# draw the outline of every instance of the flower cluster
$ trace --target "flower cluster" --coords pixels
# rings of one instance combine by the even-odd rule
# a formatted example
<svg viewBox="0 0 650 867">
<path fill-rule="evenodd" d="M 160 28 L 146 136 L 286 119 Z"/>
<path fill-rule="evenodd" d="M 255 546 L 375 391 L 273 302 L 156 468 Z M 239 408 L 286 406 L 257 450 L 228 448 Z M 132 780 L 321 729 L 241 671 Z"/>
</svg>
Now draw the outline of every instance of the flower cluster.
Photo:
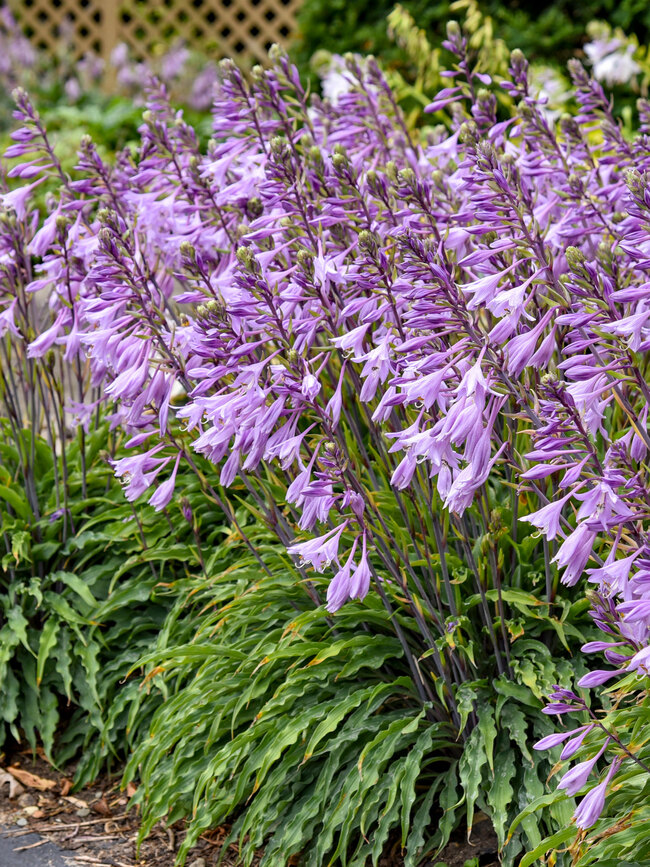
<svg viewBox="0 0 650 867">
<path fill-rule="evenodd" d="M 609 639 L 584 648 L 603 652 L 612 669 L 590 673 L 579 685 L 590 687 L 648 666 L 650 625 L 647 447 L 647 350 L 650 346 L 650 244 L 646 229 L 650 207 L 650 105 L 640 105 L 642 131 L 635 141 L 624 140 L 602 89 L 576 61 L 569 65 L 579 112 L 555 121 L 529 90 L 526 60 L 514 51 L 508 80 L 498 85 L 472 68 L 461 31 L 450 25 L 446 46 L 459 60 L 428 111 L 451 113 L 451 129 L 440 125 L 426 142 L 414 140 L 375 61 L 348 59 L 336 100 L 309 99 L 287 57 L 276 51 L 271 70 L 253 69 L 250 81 L 230 62 L 221 63 L 211 139 L 205 152 L 181 114 L 171 111 L 162 85 L 149 93 L 138 153 L 121 153 L 114 166 L 104 163 L 89 139 L 83 142 L 75 181 L 60 173 L 39 118 L 24 95 L 18 93 L 19 128 L 7 155 L 24 159 L 10 174 L 24 182 L 0 197 L 7 214 L 31 227 L 30 251 L 39 263 L 26 292 L 43 294 L 53 315 L 51 324 L 30 343 L 33 358 L 61 346 L 66 359 L 90 366 L 93 387 L 113 404 L 112 423 L 128 432 L 133 455 L 115 464 L 130 500 L 146 493 L 159 509 L 171 501 L 178 464 L 199 452 L 216 466 L 220 488 L 245 487 L 301 567 L 331 574 L 327 600 L 329 612 L 390 582 L 436 600 L 454 618 L 454 594 L 446 575 L 427 586 L 428 545 L 443 545 L 437 515 L 447 509 L 462 539 L 470 537 L 463 515 L 499 478 L 518 488 L 522 519 L 540 531 L 548 552 L 546 598 L 552 604 L 558 584 L 595 584 L 593 618 Z M 577 793 L 606 750 L 615 750 L 606 778 L 584 799 L 575 818 L 583 828 L 595 821 L 610 779 L 630 756 L 608 734 L 599 753 L 567 774 L 562 787 Z M 62 191 L 41 223 L 28 203 L 38 185 L 55 174 Z M 411 530 L 411 549 L 391 532 L 382 514 L 388 497 Z M 0 329 L 11 332 L 17 296 L 8 289 L 0 300 Z M 600 730 L 595 722 L 570 733 L 565 759 Z M 517 104 L 514 116 L 503 121 L 496 114 L 499 87 Z M 551 714 L 583 708 L 582 699 L 557 694 Z M 95 405 L 80 400 L 70 408 L 82 426 Z M 3 267 L 10 273 L 19 253 L 7 242 Z M 184 424 L 180 437 L 171 418 Z"/>
</svg>

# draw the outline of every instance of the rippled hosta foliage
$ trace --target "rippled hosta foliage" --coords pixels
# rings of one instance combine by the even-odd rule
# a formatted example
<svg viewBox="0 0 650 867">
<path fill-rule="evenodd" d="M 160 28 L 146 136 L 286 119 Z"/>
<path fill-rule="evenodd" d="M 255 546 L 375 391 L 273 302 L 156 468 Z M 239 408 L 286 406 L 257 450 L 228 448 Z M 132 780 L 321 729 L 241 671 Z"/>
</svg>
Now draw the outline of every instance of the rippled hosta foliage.
<svg viewBox="0 0 650 867">
<path fill-rule="evenodd" d="M 445 46 L 457 60 L 429 111 L 446 110 L 452 124 L 415 143 L 377 64 L 350 61 L 337 103 L 309 100 L 296 71 L 279 51 L 270 70 L 254 69 L 249 81 L 230 63 L 223 64 L 207 151 L 158 87 L 151 92 L 138 147 L 105 164 L 90 139 L 84 139 L 74 179 L 61 172 L 42 124 L 24 93 L 17 94 L 19 128 L 7 155 L 24 160 L 10 175 L 23 183 L 4 193 L 2 330 L 13 333 L 22 292 L 48 301 L 52 322 L 29 339 L 29 358 L 45 358 L 58 346 L 69 364 L 87 364 L 96 398 L 83 395 L 71 409 L 81 431 L 88 426 L 99 399 L 112 402 L 111 424 L 128 436 L 128 454 L 113 462 L 131 502 L 146 494 L 156 511 L 171 506 L 183 468 L 198 469 L 206 491 L 257 565 L 261 579 L 226 598 L 215 588 L 215 645 L 203 635 L 167 643 L 158 657 L 178 693 L 152 720 L 153 741 L 138 748 L 129 773 L 143 769 L 146 821 L 192 814 L 192 834 L 229 817 L 248 857 L 264 842 L 270 859 L 315 851 L 347 864 L 374 857 L 397 828 L 414 858 L 441 845 L 462 813 L 470 829 L 476 804 L 491 815 L 509 864 L 525 846 L 524 864 L 572 839 L 583 864 L 629 845 L 644 829 L 642 809 L 618 822 L 621 785 L 642 805 L 648 770 L 644 708 L 648 648 L 647 449 L 648 247 L 647 232 L 650 106 L 640 103 L 640 135 L 624 138 L 601 86 L 576 62 L 569 64 L 578 114 L 554 120 L 544 102 L 530 95 L 526 60 L 514 51 L 507 81 L 495 83 L 475 66 L 464 34 L 452 23 Z M 230 503 L 239 501 L 276 535 L 270 564 Z M 29 203 L 42 180 L 61 183 L 48 215 L 41 222 Z M 557 795 L 542 792 L 560 742 L 565 772 Z M 404 802 L 383 770 L 390 762 L 409 778 Z M 575 653 L 588 637 L 585 652 L 602 653 L 608 668 L 587 671 L 589 657 Z M 574 728 L 554 729 L 548 717 L 576 713 Z M 497 117 L 499 93 L 514 106 L 512 118 Z M 185 761 L 204 762 L 202 776 L 182 771 Z M 344 746 L 361 717 L 371 728 Z M 382 699 L 358 695 L 361 677 Z M 186 707 L 195 709 L 192 729 L 180 722 Z M 612 787 L 610 822 L 599 817 Z M 592 700 L 583 690 L 615 683 Z M 292 557 L 286 577 L 276 560 Z M 208 691 L 218 669 L 224 681 Z M 580 619 L 589 606 L 594 626 Z"/>
</svg>

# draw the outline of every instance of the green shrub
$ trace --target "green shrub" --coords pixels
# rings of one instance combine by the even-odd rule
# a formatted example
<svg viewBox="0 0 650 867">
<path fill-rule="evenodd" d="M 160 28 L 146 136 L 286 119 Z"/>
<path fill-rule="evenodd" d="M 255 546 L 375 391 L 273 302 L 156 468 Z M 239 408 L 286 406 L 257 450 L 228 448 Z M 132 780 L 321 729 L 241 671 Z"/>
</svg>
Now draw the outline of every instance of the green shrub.
<svg viewBox="0 0 650 867">
<path fill-rule="evenodd" d="M 564 0 L 541 4 L 532 0 L 482 0 L 477 4 L 481 12 L 492 19 L 494 31 L 511 48 L 521 48 L 530 61 L 562 65 L 579 51 L 586 40 L 586 27 L 593 19 L 604 19 L 630 33 L 634 33 L 642 44 L 650 41 L 650 6 L 631 0 L 592 0 L 579 4 Z M 322 49 L 340 53 L 348 51 L 376 54 L 388 66 L 404 67 L 405 57 L 387 35 L 386 18 L 395 4 L 392 0 L 383 0 L 370 4 L 360 0 L 303 0 L 298 16 L 298 33 L 293 51 L 295 61 L 306 69 L 313 54 Z M 469 5 L 466 1 L 426 3 L 421 0 L 406 0 L 403 4 L 433 44 L 438 44 L 444 39 L 446 23 Z"/>
</svg>

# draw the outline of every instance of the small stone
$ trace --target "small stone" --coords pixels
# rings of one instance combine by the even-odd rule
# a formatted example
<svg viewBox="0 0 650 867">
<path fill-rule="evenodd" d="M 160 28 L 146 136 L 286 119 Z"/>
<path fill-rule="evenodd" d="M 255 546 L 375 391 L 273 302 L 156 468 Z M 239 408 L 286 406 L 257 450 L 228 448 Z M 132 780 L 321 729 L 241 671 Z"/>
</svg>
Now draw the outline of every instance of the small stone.
<svg viewBox="0 0 650 867">
<path fill-rule="evenodd" d="M 36 801 L 35 796 L 27 791 L 18 797 L 17 802 L 19 806 L 23 808 L 35 805 Z"/>
<path fill-rule="evenodd" d="M 78 809 L 75 811 L 75 815 L 79 817 L 80 818 L 85 818 L 89 816 L 91 811 L 88 807 L 85 807 Z"/>
<path fill-rule="evenodd" d="M 198 858 L 197 858 L 188 865 L 188 867 L 206 867 L 206 862 L 204 858 L 200 857 Z"/>
<path fill-rule="evenodd" d="M 26 818 L 20 818 L 16 820 L 16 825 L 23 827 L 27 825 L 28 823 Z"/>
</svg>

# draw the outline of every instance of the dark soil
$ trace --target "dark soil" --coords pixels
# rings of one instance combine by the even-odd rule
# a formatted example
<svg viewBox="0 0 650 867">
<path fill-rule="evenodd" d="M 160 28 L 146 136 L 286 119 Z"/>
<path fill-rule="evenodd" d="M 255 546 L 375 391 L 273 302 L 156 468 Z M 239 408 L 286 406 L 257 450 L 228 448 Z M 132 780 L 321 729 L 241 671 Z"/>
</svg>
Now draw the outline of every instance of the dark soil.
<svg viewBox="0 0 650 867">
<path fill-rule="evenodd" d="M 6 829 L 3 836 L 10 837 L 18 848 L 21 844 L 21 838 L 33 833 L 74 855 L 73 867 L 173 867 L 177 851 L 184 838 L 184 831 L 181 823 L 169 829 L 160 824 L 142 844 L 136 856 L 136 841 L 139 825 L 137 809 L 126 811 L 129 793 L 120 791 L 118 781 L 102 776 L 91 786 L 79 792 L 71 793 L 71 779 L 55 771 L 41 756 L 33 760 L 31 754 L 16 756 L 0 765 L 0 827 Z M 203 836 L 192 850 L 186 867 L 211 867 L 216 863 L 228 830 L 221 828 Z M 236 851 L 226 853 L 221 863 L 226 867 L 235 867 Z"/>
<path fill-rule="evenodd" d="M 0 828 L 4 836 L 11 838 L 16 847 L 20 847 L 23 837 L 28 838 L 30 850 L 39 848 L 42 843 L 27 835 L 37 833 L 44 844 L 50 842 L 74 856 L 71 867 L 173 867 L 178 849 L 185 837 L 182 823 L 167 829 L 161 822 L 143 843 L 136 855 L 136 842 L 139 826 L 138 809 L 126 810 L 128 801 L 135 790 L 120 791 L 118 778 L 101 777 L 91 786 L 79 792 L 71 793 L 71 779 L 55 770 L 39 755 L 35 760 L 30 753 L 15 755 L 0 764 Z M 477 858 L 479 867 L 498 867 L 497 840 L 488 818 L 480 813 L 476 816 L 470 843 L 463 834 L 456 835 L 430 865 L 444 864 L 448 867 L 463 867 L 466 861 Z M 188 857 L 187 867 L 213 867 L 217 862 L 229 829 L 222 827 L 203 835 Z M 401 867 L 402 862 L 398 844 L 380 860 L 381 867 Z M 236 867 L 237 853 L 234 846 L 222 856 L 222 867 Z"/>
</svg>

